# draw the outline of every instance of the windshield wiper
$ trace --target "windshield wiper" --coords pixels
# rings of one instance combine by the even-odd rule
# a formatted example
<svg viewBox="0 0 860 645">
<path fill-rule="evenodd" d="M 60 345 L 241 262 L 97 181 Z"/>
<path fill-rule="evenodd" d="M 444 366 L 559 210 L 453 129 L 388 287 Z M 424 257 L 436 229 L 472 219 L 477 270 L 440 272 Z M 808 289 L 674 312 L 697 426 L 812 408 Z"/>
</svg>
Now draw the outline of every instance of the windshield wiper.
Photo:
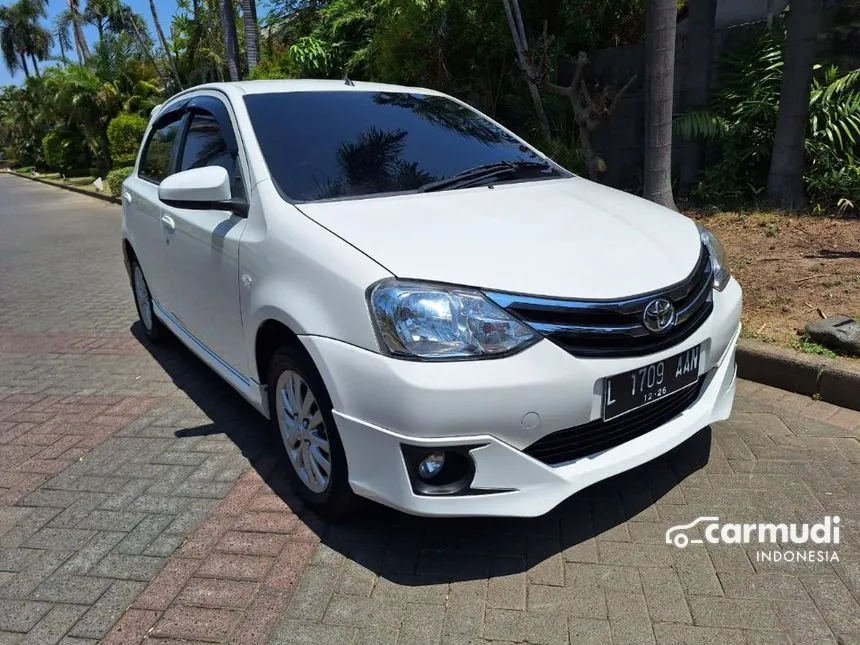
<svg viewBox="0 0 860 645">
<path fill-rule="evenodd" d="M 511 175 L 518 175 L 525 171 L 544 171 L 552 168 L 548 162 L 519 161 L 505 161 L 480 165 L 466 170 L 447 178 L 427 183 L 419 188 L 417 192 L 429 192 L 441 190 L 468 187 L 490 178 Z"/>
</svg>

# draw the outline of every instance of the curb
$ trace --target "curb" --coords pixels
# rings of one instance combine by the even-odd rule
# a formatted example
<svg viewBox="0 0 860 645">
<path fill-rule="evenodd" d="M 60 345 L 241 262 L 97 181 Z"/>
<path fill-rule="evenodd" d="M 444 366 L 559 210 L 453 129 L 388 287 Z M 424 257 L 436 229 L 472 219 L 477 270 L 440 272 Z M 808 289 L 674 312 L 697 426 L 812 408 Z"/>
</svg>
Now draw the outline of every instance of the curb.
<svg viewBox="0 0 860 645">
<path fill-rule="evenodd" d="M 7 170 L 8 174 L 38 182 L 44 184 L 56 187 L 80 194 L 89 196 L 107 202 L 121 205 L 121 199 L 107 194 L 90 191 L 78 187 L 60 183 L 52 180 L 35 177 L 9 170 Z"/>
<path fill-rule="evenodd" d="M 789 349 L 754 340 L 741 339 L 736 354 L 739 377 L 782 389 L 810 396 L 819 395 L 821 400 L 835 405 L 860 411 L 860 365 L 830 358 L 805 355 Z"/>
</svg>

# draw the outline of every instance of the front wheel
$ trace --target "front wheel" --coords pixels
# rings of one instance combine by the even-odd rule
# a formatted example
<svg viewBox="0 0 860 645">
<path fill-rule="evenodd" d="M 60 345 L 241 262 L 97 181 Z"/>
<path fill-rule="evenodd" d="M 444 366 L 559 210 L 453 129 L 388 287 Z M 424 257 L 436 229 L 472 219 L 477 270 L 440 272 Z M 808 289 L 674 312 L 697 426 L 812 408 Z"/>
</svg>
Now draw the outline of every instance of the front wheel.
<svg viewBox="0 0 860 645">
<path fill-rule="evenodd" d="M 148 338 L 155 343 L 163 342 L 167 336 L 167 330 L 154 314 L 153 303 L 149 289 L 141 268 L 137 260 L 132 260 L 132 285 L 136 307 L 145 332 Z"/>
<path fill-rule="evenodd" d="M 312 363 L 304 354 L 292 347 L 286 346 L 276 350 L 270 364 L 268 386 L 271 419 L 281 438 L 288 458 L 290 479 L 298 495 L 313 509 L 323 515 L 333 517 L 345 514 L 354 509 L 358 500 L 349 485 L 346 457 L 334 421 L 330 399 L 322 380 Z"/>
</svg>

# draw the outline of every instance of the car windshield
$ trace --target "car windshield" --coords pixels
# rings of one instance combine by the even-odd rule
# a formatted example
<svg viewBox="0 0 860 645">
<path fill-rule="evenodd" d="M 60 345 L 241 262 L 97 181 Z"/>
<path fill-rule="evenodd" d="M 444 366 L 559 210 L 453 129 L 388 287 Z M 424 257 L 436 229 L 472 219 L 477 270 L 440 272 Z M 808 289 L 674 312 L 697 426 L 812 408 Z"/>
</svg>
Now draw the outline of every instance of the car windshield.
<svg viewBox="0 0 860 645">
<path fill-rule="evenodd" d="M 473 110 L 445 97 L 421 94 L 347 90 L 340 91 L 251 94 L 244 97 L 253 127 L 274 182 L 283 195 L 294 201 L 312 201 L 413 191 L 487 164 L 510 164 L 519 172 L 500 175 L 500 181 L 532 180 L 566 176 L 566 172 L 554 164 L 538 167 L 546 160 L 518 140 Z"/>
</svg>

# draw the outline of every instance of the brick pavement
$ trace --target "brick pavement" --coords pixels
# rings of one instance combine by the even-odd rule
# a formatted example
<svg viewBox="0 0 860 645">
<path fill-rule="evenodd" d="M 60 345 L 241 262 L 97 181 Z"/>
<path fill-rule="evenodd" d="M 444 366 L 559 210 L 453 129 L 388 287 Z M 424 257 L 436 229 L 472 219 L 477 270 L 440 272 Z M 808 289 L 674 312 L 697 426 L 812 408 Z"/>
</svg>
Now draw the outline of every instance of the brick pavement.
<svg viewBox="0 0 860 645">
<path fill-rule="evenodd" d="M 178 344 L 155 350 L 135 336 L 133 306 L 119 257 L 117 208 L 10 177 L 0 177 L 0 440 L 0 643 L 177 643 L 181 642 L 304 643 L 860 643 L 860 494 L 860 414 L 742 381 L 735 414 L 659 460 L 583 492 L 543 518 L 532 520 L 426 520 L 375 507 L 348 521 L 326 524 L 304 510 L 285 482 L 281 453 L 259 416 Z M 708 514 L 728 521 L 819 521 L 825 513 L 841 516 L 840 563 L 757 563 L 754 550 L 735 545 L 692 545 L 683 551 L 663 544 L 666 528 Z"/>
</svg>

